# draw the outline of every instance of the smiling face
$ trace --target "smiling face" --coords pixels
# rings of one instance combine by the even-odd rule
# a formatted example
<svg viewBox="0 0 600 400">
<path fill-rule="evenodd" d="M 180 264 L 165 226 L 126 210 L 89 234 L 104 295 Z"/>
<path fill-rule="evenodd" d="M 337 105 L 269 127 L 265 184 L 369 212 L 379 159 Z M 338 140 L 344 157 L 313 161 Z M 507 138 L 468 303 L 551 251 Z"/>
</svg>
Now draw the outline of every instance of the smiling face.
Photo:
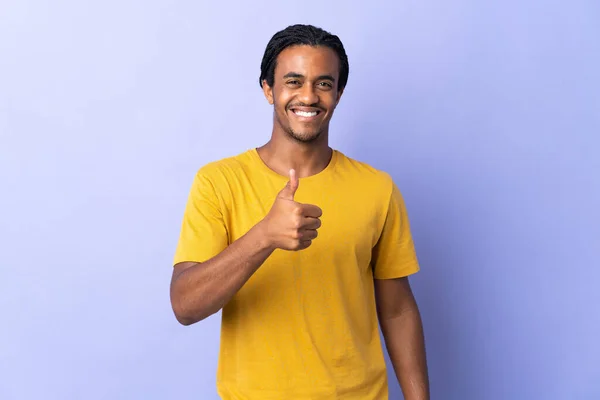
<svg viewBox="0 0 600 400">
<path fill-rule="evenodd" d="M 327 47 L 302 45 L 288 47 L 278 55 L 274 76 L 273 88 L 263 81 L 263 89 L 266 97 L 270 104 L 274 104 L 274 130 L 287 135 L 297 141 L 306 143 L 314 141 L 328 131 L 329 123 L 343 91 L 338 90 L 339 70 L 339 58 L 333 50 Z"/>
</svg>

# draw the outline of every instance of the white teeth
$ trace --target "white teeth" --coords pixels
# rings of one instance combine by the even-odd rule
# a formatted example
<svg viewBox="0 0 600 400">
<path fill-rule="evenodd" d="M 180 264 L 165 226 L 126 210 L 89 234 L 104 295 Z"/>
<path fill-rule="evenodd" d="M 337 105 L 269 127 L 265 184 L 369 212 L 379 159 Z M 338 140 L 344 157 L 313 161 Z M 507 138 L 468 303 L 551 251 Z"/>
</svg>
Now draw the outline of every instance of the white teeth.
<svg viewBox="0 0 600 400">
<path fill-rule="evenodd" d="M 296 114 L 303 117 L 313 117 L 317 115 L 317 112 L 310 112 L 298 111 L 294 111 L 295 113 Z"/>
</svg>

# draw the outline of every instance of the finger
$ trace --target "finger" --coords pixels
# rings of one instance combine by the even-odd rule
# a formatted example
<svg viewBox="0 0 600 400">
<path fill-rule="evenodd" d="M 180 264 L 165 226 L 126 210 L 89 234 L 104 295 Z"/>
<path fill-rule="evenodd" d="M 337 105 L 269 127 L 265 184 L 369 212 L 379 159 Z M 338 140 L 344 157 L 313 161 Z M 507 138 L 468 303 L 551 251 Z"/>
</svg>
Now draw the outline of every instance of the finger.
<svg viewBox="0 0 600 400">
<path fill-rule="evenodd" d="M 313 229 L 307 229 L 309 230 L 304 230 L 302 234 L 302 240 L 314 240 L 318 235 L 318 231 Z"/>
<path fill-rule="evenodd" d="M 320 218 L 322 215 L 322 210 L 317 206 L 309 204 L 303 204 L 302 207 L 302 213 L 305 217 Z"/>
<path fill-rule="evenodd" d="M 302 240 L 299 245 L 298 251 L 299 250 L 305 249 L 307 248 L 312 244 L 312 240 Z"/>
<path fill-rule="evenodd" d="M 310 217 L 306 217 L 308 218 L 304 218 L 301 228 L 306 229 L 311 229 L 311 230 L 320 228 L 321 226 L 321 220 L 318 218 Z"/>
<path fill-rule="evenodd" d="M 279 197 L 283 198 L 287 200 L 294 200 L 294 197 L 299 185 L 299 180 L 294 169 L 289 170 L 290 178 L 287 183 L 285 187 L 283 188 L 279 194 Z"/>
</svg>

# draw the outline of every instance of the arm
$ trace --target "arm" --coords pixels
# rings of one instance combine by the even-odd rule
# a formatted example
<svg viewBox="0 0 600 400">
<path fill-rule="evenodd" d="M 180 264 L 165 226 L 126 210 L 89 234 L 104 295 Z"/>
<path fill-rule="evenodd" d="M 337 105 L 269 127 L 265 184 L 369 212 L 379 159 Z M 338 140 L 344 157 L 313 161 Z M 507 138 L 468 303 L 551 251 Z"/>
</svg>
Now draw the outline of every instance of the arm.
<svg viewBox="0 0 600 400">
<path fill-rule="evenodd" d="M 429 400 L 429 387 L 423 331 L 420 314 L 407 277 L 394 279 L 376 279 L 375 284 L 377 308 L 379 319 L 387 349 L 396 375 L 406 400 Z"/>
<path fill-rule="evenodd" d="M 172 276 L 170 293 L 173 310 L 178 321 L 184 325 L 190 325 L 204 319 L 217 312 L 224 306 L 271 254 L 274 250 L 267 241 L 259 223 L 247 233 L 229 246 L 215 257 L 203 263 L 185 262 L 175 265 Z"/>
<path fill-rule="evenodd" d="M 184 325 L 190 325 L 204 319 L 220 310 L 241 288 L 276 249 L 299 251 L 308 248 L 317 236 L 317 229 L 321 226 L 320 218 L 322 211 L 316 206 L 294 202 L 294 195 L 299 183 L 294 171 L 291 171 L 290 180 L 277 196 L 269 213 L 244 235 L 204 262 L 179 262 L 174 267 L 170 288 L 171 304 L 177 320 Z M 192 218 L 188 218 L 190 227 L 188 231 L 194 232 L 193 239 L 187 242 L 186 247 L 198 248 L 203 242 L 210 244 L 212 239 L 224 243 L 224 229 L 211 230 L 197 224 Z M 190 207 L 198 216 L 198 209 L 203 207 Z"/>
</svg>

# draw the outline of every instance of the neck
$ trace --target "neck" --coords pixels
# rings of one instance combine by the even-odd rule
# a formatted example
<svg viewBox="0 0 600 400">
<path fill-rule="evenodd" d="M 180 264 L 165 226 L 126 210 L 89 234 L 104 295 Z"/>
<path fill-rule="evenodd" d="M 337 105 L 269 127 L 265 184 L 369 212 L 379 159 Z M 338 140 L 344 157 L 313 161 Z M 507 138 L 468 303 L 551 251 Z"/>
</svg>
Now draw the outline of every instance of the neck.
<svg viewBox="0 0 600 400">
<path fill-rule="evenodd" d="M 332 149 L 328 146 L 327 132 L 323 132 L 319 138 L 313 142 L 306 143 L 299 142 L 288 136 L 278 135 L 272 135 L 271 139 L 264 145 L 257 148 L 257 150 L 264 163 L 270 168 L 279 174 L 285 176 L 289 176 L 289 170 L 293 168 L 299 178 L 311 176 L 320 172 L 328 166 L 332 156 Z"/>
</svg>

